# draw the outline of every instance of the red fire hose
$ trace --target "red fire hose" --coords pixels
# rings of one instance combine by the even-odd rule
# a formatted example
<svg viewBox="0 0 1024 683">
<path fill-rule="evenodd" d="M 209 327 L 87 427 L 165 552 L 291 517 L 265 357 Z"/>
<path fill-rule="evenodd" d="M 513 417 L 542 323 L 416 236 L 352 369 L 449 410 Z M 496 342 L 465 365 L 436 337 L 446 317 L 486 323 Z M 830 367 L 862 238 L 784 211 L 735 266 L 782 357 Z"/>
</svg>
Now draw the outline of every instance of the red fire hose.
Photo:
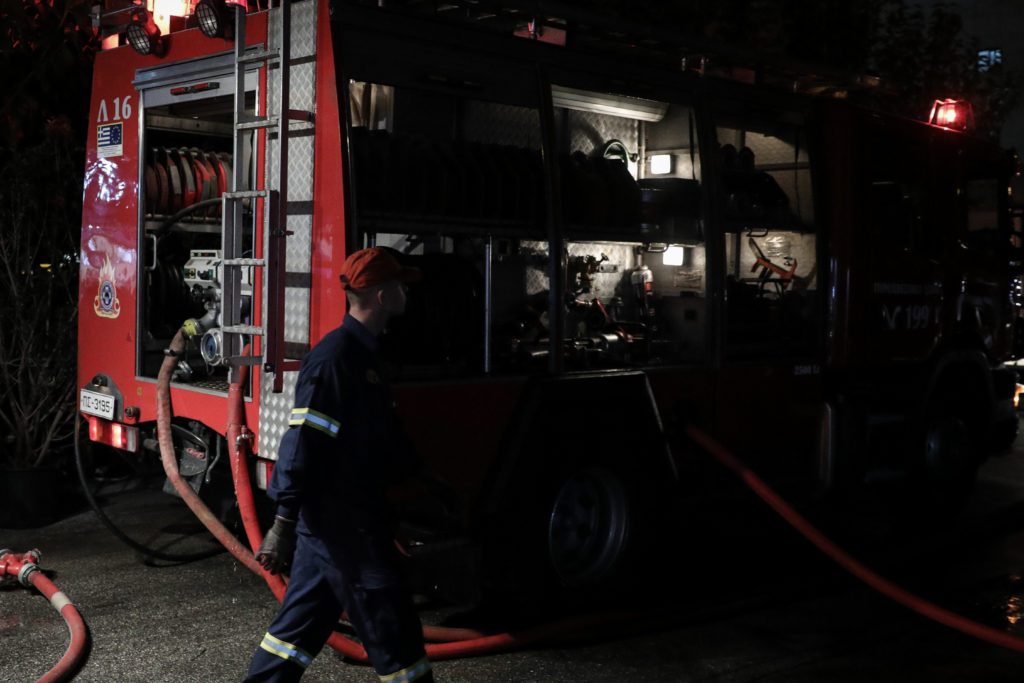
<svg viewBox="0 0 1024 683">
<path fill-rule="evenodd" d="M 34 587 L 45 597 L 64 619 L 70 631 L 71 641 L 65 653 L 58 663 L 39 679 L 36 683 L 53 683 L 70 680 L 83 662 L 88 638 L 88 631 L 82 616 L 64 593 L 40 571 L 38 565 L 42 554 L 37 550 L 31 550 L 23 554 L 16 554 L 4 549 L 0 551 L 0 576 L 14 576 L 24 587 Z"/>
<path fill-rule="evenodd" d="M 932 620 L 968 635 L 998 646 L 1024 653 L 1024 638 L 1019 637 L 977 622 L 938 606 L 912 593 L 877 574 L 837 545 L 787 503 L 767 484 L 716 441 L 698 429 L 689 426 L 686 433 L 699 445 L 735 474 L 791 526 L 828 557 L 873 589 L 902 605 Z"/>
<path fill-rule="evenodd" d="M 838 547 L 783 500 L 766 484 L 719 444 L 698 429 L 690 427 L 686 429 L 690 437 L 724 465 L 732 470 L 759 496 L 792 526 L 829 557 L 876 590 L 928 618 L 993 644 L 1024 652 L 1024 639 L 973 621 L 930 603 L 881 577 Z M 587 628 L 652 616 L 650 610 L 643 612 L 612 612 L 567 619 L 514 633 L 486 635 L 473 630 L 426 626 L 424 633 L 428 658 L 438 660 L 485 654 L 511 649 Z M 170 434 L 170 379 L 176 356 L 184 351 L 184 334 L 179 329 L 162 366 L 157 380 L 158 432 L 162 460 L 168 479 L 203 523 L 244 566 L 264 577 L 278 601 L 283 599 L 287 583 L 280 577 L 270 575 L 218 520 L 179 475 Z M 246 371 L 243 367 L 240 382 L 230 385 L 227 434 L 233 481 L 247 537 L 254 552 L 263 540 L 256 513 L 246 454 L 249 433 L 245 425 L 242 389 Z M 349 637 L 334 632 L 327 643 L 344 656 L 362 662 L 368 661 L 364 648 Z"/>
</svg>

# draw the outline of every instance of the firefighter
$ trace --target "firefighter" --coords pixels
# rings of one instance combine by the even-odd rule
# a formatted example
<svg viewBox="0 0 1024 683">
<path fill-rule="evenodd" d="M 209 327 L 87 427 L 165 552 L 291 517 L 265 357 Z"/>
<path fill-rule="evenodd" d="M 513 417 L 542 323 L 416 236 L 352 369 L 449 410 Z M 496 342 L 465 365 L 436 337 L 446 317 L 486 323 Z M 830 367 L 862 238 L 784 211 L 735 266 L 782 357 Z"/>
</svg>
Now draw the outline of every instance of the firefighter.
<svg viewBox="0 0 1024 683">
<path fill-rule="evenodd" d="M 389 249 L 371 248 L 352 253 L 345 261 L 339 274 L 350 308 L 341 326 L 324 337 L 305 358 L 298 377 L 295 404 L 268 490 L 277 505 L 275 520 L 256 556 L 262 566 L 274 574 L 290 570 L 290 582 L 282 605 L 253 656 L 246 681 L 297 681 L 323 646 L 344 609 L 382 681 L 427 683 L 433 681 L 430 662 L 425 657 L 421 624 L 409 594 L 402 585 L 384 494 L 385 485 L 417 469 L 412 449 L 396 421 L 390 391 L 380 376 L 377 353 L 378 337 L 392 317 L 404 312 L 406 284 L 420 279 L 420 270 L 402 267 Z"/>
</svg>

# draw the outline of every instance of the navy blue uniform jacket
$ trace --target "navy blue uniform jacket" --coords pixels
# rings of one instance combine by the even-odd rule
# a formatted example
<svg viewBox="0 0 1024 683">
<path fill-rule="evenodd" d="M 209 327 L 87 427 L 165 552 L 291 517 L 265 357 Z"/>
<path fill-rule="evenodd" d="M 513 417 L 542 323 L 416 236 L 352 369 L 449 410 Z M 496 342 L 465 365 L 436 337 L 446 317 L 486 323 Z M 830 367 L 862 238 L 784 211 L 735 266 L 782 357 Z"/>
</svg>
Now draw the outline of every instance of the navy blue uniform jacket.
<svg viewBox="0 0 1024 683">
<path fill-rule="evenodd" d="M 268 492 L 278 505 L 277 514 L 298 521 L 298 531 L 330 543 L 343 543 L 351 534 L 390 533 L 389 513 L 383 496 L 386 485 L 411 474 L 417 468 L 413 450 L 395 415 L 393 397 L 380 372 L 376 338 L 357 320 L 347 314 L 341 326 L 324 337 L 303 360 L 297 383 L 294 408 L 289 419 L 290 428 L 283 436 Z"/>
</svg>

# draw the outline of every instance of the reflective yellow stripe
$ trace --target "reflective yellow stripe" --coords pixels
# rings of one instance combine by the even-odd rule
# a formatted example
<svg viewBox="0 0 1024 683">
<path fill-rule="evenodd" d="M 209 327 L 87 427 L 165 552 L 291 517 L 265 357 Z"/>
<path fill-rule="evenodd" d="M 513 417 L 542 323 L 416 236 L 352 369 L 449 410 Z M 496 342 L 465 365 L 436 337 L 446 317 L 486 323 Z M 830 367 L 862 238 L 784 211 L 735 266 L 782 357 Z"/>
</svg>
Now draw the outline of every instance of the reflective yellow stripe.
<svg viewBox="0 0 1024 683">
<path fill-rule="evenodd" d="M 267 632 L 259 645 L 262 649 L 283 659 L 294 662 L 303 668 L 307 668 L 312 661 L 313 657 L 300 648 L 294 645 L 278 639 Z"/>
<path fill-rule="evenodd" d="M 379 675 L 381 683 L 406 683 L 414 681 L 429 672 L 432 668 L 430 662 L 425 657 L 408 667 L 392 673 L 384 675 Z"/>
<path fill-rule="evenodd" d="M 294 408 L 291 413 L 289 424 L 293 426 L 300 426 L 305 425 L 319 430 L 333 437 L 337 435 L 340 430 L 340 423 L 325 414 L 310 408 Z"/>
</svg>

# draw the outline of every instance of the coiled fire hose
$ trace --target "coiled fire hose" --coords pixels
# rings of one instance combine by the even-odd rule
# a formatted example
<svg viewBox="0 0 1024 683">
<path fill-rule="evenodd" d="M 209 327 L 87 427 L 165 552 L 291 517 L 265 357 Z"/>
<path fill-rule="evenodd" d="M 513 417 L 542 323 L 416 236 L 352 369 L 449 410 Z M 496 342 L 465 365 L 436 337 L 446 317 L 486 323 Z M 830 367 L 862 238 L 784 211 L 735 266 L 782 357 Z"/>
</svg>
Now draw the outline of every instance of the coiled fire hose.
<svg viewBox="0 0 1024 683">
<path fill-rule="evenodd" d="M 37 683 L 54 683 L 70 680 L 82 664 L 88 640 L 88 630 L 82 616 L 68 598 L 38 567 L 41 556 L 39 550 L 31 550 L 22 554 L 16 554 L 7 549 L 0 549 L 0 576 L 14 576 L 24 587 L 33 587 L 45 597 L 64 619 L 70 632 L 71 640 L 65 653 L 55 666 L 37 680 Z"/>
<path fill-rule="evenodd" d="M 927 618 L 965 634 L 1001 647 L 1024 652 L 1024 638 L 1019 637 L 969 619 L 928 601 L 889 581 L 866 566 L 837 545 L 787 503 L 769 486 L 715 440 L 700 430 L 689 426 L 686 431 L 690 438 L 726 467 L 731 470 L 759 497 L 792 527 L 834 562 L 876 591 Z"/>
</svg>

